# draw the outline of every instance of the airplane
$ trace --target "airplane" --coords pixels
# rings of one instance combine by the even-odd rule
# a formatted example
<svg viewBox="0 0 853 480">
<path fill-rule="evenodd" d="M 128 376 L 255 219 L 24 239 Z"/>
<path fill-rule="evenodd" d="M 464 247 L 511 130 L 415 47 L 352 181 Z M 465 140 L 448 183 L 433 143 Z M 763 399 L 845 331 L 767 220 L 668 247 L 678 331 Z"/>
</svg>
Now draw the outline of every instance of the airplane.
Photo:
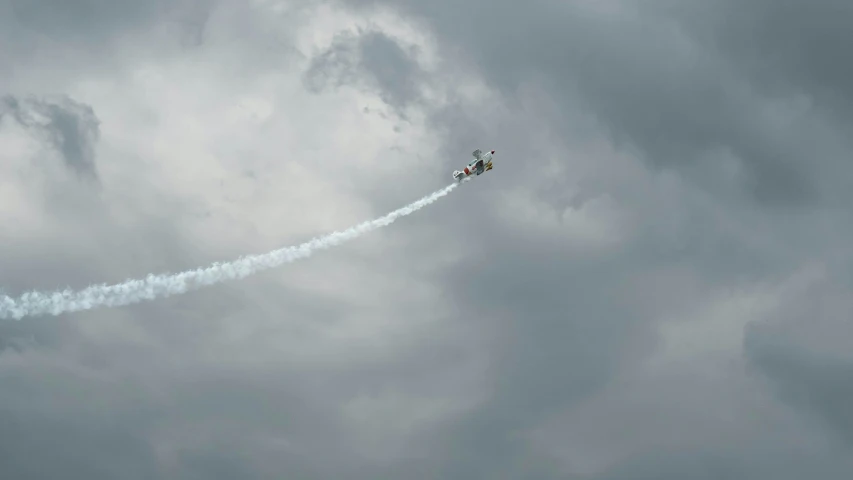
<svg viewBox="0 0 853 480">
<path fill-rule="evenodd" d="M 496 152 L 493 150 L 487 153 L 483 154 L 481 150 L 477 148 L 472 154 L 476 160 L 471 161 L 463 170 L 457 170 L 453 172 L 453 178 L 460 182 L 464 179 L 471 176 L 478 176 L 485 172 L 490 170 L 493 168 L 492 161 L 492 155 Z"/>
</svg>

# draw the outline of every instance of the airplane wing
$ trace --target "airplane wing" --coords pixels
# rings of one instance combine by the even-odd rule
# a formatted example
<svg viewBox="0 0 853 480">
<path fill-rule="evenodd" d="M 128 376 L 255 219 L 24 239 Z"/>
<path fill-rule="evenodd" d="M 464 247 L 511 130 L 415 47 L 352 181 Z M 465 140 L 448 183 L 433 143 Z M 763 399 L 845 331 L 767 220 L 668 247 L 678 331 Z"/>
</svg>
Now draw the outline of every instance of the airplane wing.
<svg viewBox="0 0 853 480">
<path fill-rule="evenodd" d="M 475 158 L 479 160 L 481 157 L 482 153 L 481 149 L 476 149 L 472 154 L 474 157 Z"/>
</svg>

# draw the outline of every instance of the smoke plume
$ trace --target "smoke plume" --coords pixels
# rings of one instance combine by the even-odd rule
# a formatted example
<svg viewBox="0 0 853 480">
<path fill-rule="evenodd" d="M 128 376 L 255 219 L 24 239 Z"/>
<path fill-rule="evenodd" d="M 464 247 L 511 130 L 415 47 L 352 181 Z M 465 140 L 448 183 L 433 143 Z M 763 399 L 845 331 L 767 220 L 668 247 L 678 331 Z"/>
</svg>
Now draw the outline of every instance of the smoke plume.
<svg viewBox="0 0 853 480">
<path fill-rule="evenodd" d="M 331 248 L 392 223 L 399 218 L 412 214 L 451 192 L 458 184 L 454 183 L 446 187 L 382 217 L 362 223 L 348 229 L 317 237 L 300 245 L 280 249 L 264 254 L 247 256 L 228 263 L 215 263 L 211 266 L 174 274 L 151 274 L 143 279 L 133 279 L 114 285 L 94 285 L 79 291 L 29 292 L 18 297 L 0 296 L 0 318 L 19 320 L 24 317 L 49 314 L 54 315 L 103 307 L 117 307 L 180 294 L 226 281 L 244 278 L 255 273 L 308 257 L 318 250 Z"/>
</svg>

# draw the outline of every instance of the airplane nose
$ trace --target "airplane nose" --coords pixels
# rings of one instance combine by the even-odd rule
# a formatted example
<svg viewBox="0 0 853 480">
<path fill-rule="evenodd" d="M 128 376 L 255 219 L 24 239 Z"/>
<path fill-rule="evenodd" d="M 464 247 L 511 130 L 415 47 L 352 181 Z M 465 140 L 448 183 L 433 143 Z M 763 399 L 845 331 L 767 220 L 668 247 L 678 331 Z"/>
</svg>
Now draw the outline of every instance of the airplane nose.
<svg viewBox="0 0 853 480">
<path fill-rule="evenodd" d="M 495 152 L 495 150 L 493 150 L 492 149 L 491 154 L 494 154 Z"/>
</svg>

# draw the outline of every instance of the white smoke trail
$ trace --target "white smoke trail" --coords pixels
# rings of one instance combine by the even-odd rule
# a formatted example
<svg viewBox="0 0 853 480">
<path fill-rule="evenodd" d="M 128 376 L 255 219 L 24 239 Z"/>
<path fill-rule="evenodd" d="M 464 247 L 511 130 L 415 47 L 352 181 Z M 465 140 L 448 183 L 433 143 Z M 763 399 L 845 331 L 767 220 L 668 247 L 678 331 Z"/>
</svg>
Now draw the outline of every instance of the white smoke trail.
<svg viewBox="0 0 853 480">
<path fill-rule="evenodd" d="M 143 279 L 136 279 L 113 285 L 94 285 L 76 292 L 68 290 L 47 293 L 39 292 L 28 292 L 16 299 L 8 296 L 0 296 L 0 318 L 19 320 L 24 317 L 49 314 L 54 315 L 103 307 L 116 307 L 181 294 L 207 286 L 230 280 L 240 279 L 261 271 L 277 267 L 311 255 L 318 250 L 333 247 L 390 224 L 399 218 L 413 213 L 445 196 L 459 185 L 455 183 L 380 218 L 365 222 L 345 230 L 318 237 L 297 246 L 283 248 L 265 254 L 245 256 L 229 263 L 215 263 L 210 266 L 175 274 L 152 274 Z"/>
</svg>

